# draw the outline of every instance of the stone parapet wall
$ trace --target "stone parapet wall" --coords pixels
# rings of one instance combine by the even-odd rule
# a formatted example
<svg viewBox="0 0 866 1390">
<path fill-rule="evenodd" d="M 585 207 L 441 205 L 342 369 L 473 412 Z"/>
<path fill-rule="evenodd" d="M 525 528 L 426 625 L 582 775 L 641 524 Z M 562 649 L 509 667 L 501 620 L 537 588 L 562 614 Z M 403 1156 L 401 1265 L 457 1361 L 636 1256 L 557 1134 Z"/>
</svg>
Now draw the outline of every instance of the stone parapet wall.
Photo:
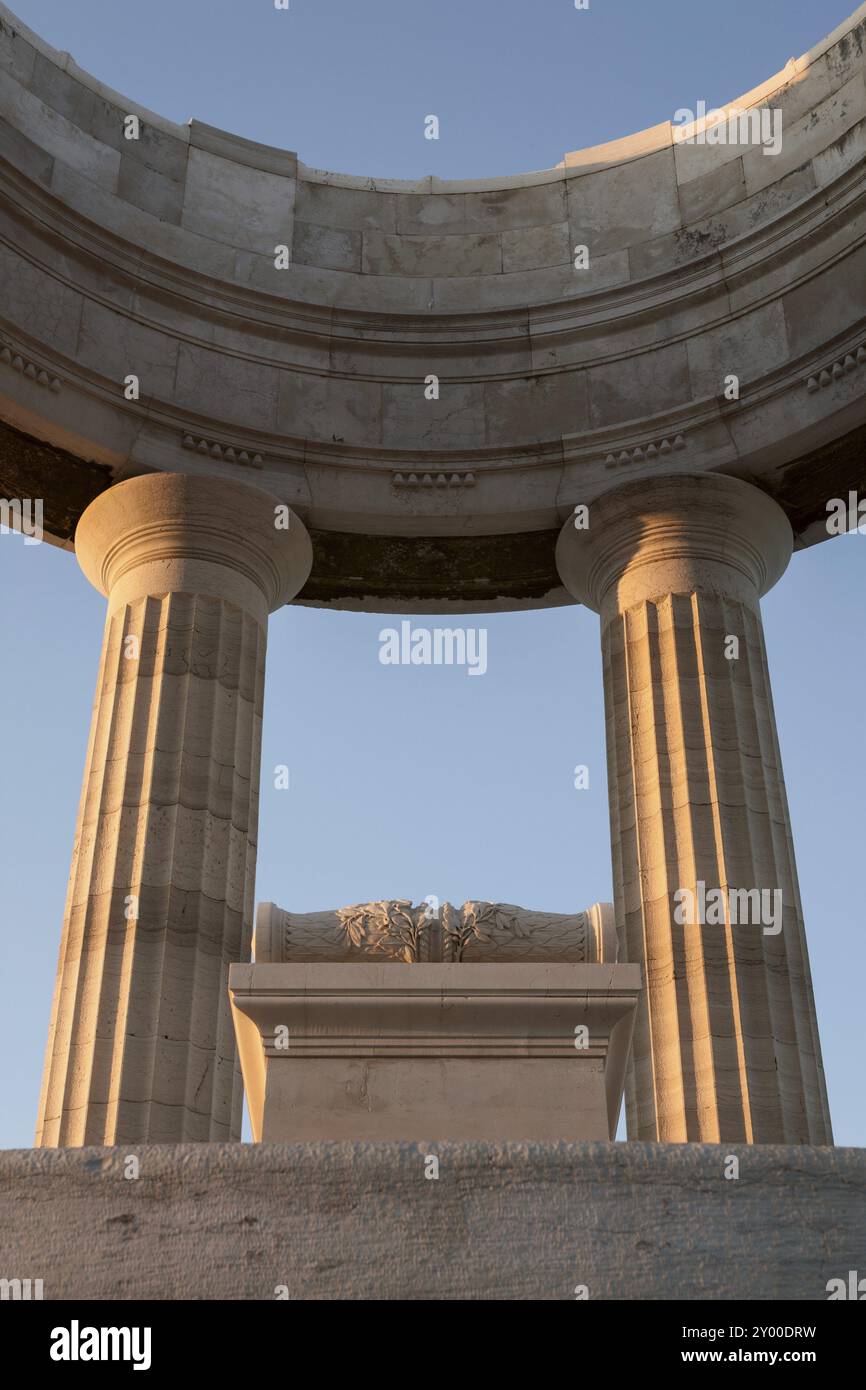
<svg viewBox="0 0 866 1390">
<path fill-rule="evenodd" d="M 581 1285 L 591 1300 L 826 1300 L 828 1281 L 861 1271 L 866 1247 L 866 1150 L 801 1147 L 625 1144 L 419 1144 L 185 1145 L 0 1152 L 0 1276 L 44 1279 L 45 1299 L 273 1299 L 279 1287 L 294 1299 L 425 1300 L 572 1300 Z M 439 1156 L 439 1178 L 424 1178 L 431 1153 Z M 726 1178 L 731 1154 L 739 1160 L 739 1178 Z M 140 1177 L 128 1179 L 130 1153 L 138 1159 Z"/>
</svg>

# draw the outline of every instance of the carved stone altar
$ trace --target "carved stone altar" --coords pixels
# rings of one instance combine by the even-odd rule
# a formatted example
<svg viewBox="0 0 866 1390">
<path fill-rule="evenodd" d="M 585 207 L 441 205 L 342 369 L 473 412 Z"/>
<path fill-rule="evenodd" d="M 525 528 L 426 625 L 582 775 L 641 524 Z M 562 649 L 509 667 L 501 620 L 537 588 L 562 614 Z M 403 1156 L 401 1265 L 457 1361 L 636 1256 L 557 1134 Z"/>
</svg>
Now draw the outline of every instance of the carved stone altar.
<svg viewBox="0 0 866 1390">
<path fill-rule="evenodd" d="M 266 902 L 257 911 L 254 965 L 232 965 L 229 984 L 252 1128 L 255 1140 L 387 1140 L 608 1139 L 615 1135 L 641 977 L 638 965 L 617 964 L 612 907 L 603 903 L 572 915 L 530 911 L 513 905 L 470 901 L 459 908 L 430 899 L 416 906 L 407 900 L 385 900 L 317 913 L 293 914 Z"/>
</svg>

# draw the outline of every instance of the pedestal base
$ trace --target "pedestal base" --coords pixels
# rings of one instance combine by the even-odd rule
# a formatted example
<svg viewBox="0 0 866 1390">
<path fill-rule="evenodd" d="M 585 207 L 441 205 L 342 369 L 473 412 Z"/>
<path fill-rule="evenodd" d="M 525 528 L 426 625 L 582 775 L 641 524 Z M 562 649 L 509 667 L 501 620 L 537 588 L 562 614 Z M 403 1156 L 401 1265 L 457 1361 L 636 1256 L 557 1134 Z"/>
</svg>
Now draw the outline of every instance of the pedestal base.
<svg viewBox="0 0 866 1390">
<path fill-rule="evenodd" d="M 640 981 L 640 967 L 627 964 L 525 963 L 375 963 L 231 965 L 229 983 L 253 1138 L 276 1142 L 411 1141 L 419 1135 L 451 1142 L 602 1140 L 615 1137 Z"/>
</svg>

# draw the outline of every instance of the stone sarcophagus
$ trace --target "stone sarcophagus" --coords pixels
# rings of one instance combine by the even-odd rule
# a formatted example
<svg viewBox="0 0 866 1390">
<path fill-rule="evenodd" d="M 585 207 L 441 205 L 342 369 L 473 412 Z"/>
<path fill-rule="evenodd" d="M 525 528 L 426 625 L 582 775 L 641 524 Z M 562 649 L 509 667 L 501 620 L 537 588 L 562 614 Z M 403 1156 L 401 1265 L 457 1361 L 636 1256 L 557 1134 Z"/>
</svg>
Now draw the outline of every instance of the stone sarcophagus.
<svg viewBox="0 0 866 1390">
<path fill-rule="evenodd" d="M 406 900 L 385 900 L 321 913 L 294 914 L 264 903 L 257 913 L 254 965 L 232 965 L 229 985 L 252 1128 L 255 1140 L 498 1140 L 609 1139 L 615 1135 L 640 983 L 638 965 L 617 963 L 612 908 L 604 903 L 572 915 L 528 911 L 508 904 L 468 902 L 459 908 L 430 899 L 417 906 Z"/>
</svg>

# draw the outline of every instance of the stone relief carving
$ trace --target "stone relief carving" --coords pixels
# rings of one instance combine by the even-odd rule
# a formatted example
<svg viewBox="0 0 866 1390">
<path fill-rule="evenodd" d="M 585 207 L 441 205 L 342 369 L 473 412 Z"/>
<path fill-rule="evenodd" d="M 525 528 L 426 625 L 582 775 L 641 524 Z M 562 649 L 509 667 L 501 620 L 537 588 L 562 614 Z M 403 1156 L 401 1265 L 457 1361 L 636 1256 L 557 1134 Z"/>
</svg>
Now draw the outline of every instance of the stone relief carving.
<svg viewBox="0 0 866 1390">
<path fill-rule="evenodd" d="M 689 447 L 682 434 L 677 434 L 672 438 L 666 437 L 643 446 L 623 449 L 617 454 L 613 452 L 608 453 L 604 461 L 607 469 L 644 462 L 653 463 L 659 458 L 670 454 L 674 451 L 681 451 Z"/>
<path fill-rule="evenodd" d="M 264 457 L 260 452 L 251 449 L 247 450 L 240 445 L 235 446 L 223 444 L 215 441 L 190 434 L 185 432 L 182 437 L 182 447 L 187 450 L 192 450 L 211 457 L 257 468 L 263 467 Z"/>
<path fill-rule="evenodd" d="M 597 904 L 583 912 L 564 914 L 528 910 L 512 904 L 468 901 L 460 908 L 431 899 L 416 905 L 409 900 L 397 899 L 357 904 L 329 911 L 301 914 L 290 913 L 268 902 L 260 905 L 256 919 L 255 952 L 257 962 L 348 962 L 368 959 L 399 963 L 520 962 L 596 962 L 616 960 L 616 936 L 611 905 Z"/>
<path fill-rule="evenodd" d="M 0 347 L 0 363 L 10 367 L 20 374 L 51 390 L 55 394 L 60 392 L 63 384 L 59 377 L 39 366 L 39 364 L 20 354 L 10 344 L 4 343 Z"/>
<path fill-rule="evenodd" d="M 414 908 L 410 900 L 384 900 L 377 902 L 357 905 L 336 910 L 335 915 L 344 934 L 346 948 L 368 955 L 380 955 L 385 959 L 409 963 L 431 958 L 432 936 L 431 930 L 437 923 L 427 904 Z M 289 924 L 289 914 L 285 914 L 284 940 L 289 954 L 283 958 L 292 958 L 293 933 Z"/>
</svg>

